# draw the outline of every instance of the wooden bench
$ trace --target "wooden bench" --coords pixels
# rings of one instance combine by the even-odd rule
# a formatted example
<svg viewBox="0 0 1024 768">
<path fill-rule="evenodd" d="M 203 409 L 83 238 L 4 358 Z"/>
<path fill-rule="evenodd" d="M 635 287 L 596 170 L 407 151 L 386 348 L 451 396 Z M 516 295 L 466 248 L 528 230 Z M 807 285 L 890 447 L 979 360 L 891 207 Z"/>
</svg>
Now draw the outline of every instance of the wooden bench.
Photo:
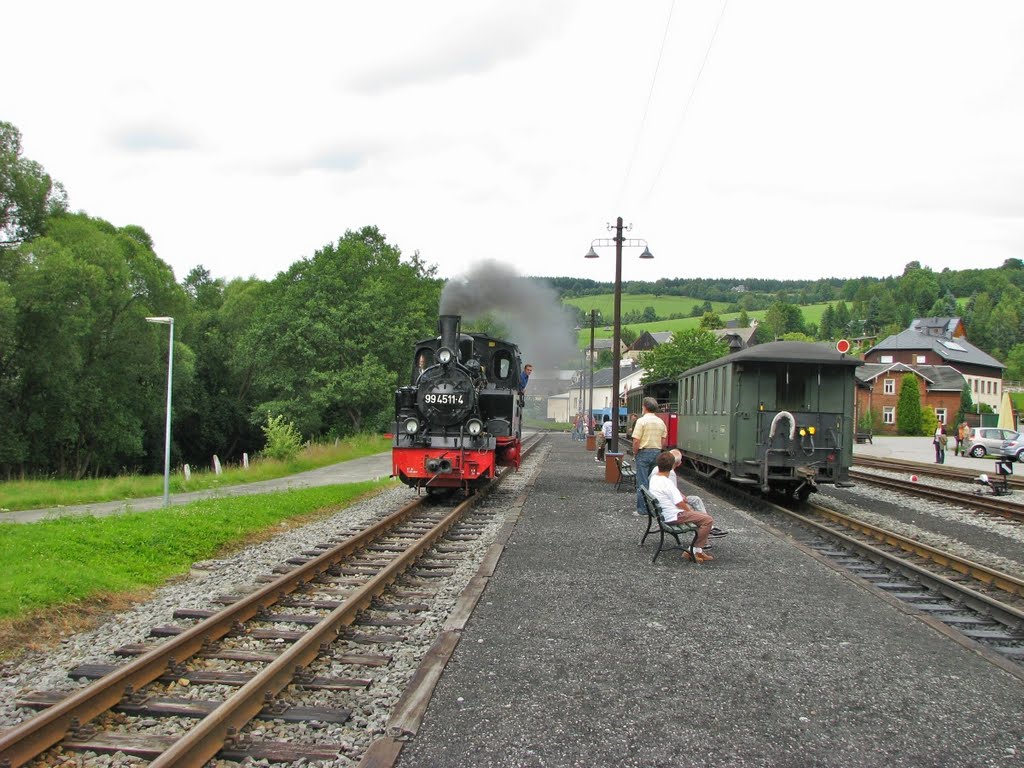
<svg viewBox="0 0 1024 768">
<path fill-rule="evenodd" d="M 626 461 L 620 456 L 615 456 L 618 472 L 618 478 L 615 485 L 615 490 L 618 491 L 623 485 L 627 486 L 627 491 L 630 486 L 635 493 L 636 487 L 636 471 L 630 462 Z"/>
<path fill-rule="evenodd" d="M 653 564 L 663 549 L 678 549 L 690 552 L 690 562 L 699 563 L 693 551 L 698 533 L 698 528 L 696 524 L 690 523 L 677 524 L 673 523 L 666 523 L 659 503 L 646 488 L 641 487 L 640 491 L 647 511 L 647 528 L 640 541 L 640 546 L 643 546 L 647 536 L 657 531 L 659 535 L 659 543 L 652 559 Z M 666 533 L 675 539 L 676 546 L 666 548 L 664 544 Z M 689 544 L 684 546 L 680 537 L 685 536 L 692 533 Z"/>
<path fill-rule="evenodd" d="M 871 432 L 855 432 L 855 442 L 861 444 L 865 443 L 869 443 L 873 445 L 872 434 Z"/>
</svg>

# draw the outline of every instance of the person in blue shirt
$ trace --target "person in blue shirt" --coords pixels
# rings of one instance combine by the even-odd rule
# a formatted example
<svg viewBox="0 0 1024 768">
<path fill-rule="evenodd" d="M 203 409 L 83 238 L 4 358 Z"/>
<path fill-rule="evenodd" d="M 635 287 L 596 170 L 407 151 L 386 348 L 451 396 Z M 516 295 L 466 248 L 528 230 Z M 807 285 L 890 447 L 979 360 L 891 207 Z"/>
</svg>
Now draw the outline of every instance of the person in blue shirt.
<svg viewBox="0 0 1024 768">
<path fill-rule="evenodd" d="M 524 392 L 528 383 L 531 374 L 533 370 L 532 364 L 527 363 L 523 368 L 520 376 L 519 391 Z"/>
</svg>

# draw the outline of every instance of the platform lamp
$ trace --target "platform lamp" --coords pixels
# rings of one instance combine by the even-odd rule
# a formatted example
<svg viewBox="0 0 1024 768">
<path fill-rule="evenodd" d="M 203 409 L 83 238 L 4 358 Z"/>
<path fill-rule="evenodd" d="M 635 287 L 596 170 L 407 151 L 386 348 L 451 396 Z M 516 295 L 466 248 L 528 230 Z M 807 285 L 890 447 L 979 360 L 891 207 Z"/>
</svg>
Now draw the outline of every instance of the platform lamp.
<svg viewBox="0 0 1024 768">
<path fill-rule="evenodd" d="M 588 434 L 593 437 L 595 433 L 594 406 L 594 375 L 595 331 L 595 325 L 597 313 L 597 309 L 591 309 L 590 339 L 589 362 L 590 379 L 589 386 L 589 425 Z"/>
<path fill-rule="evenodd" d="M 160 316 L 162 317 L 145 317 L 146 322 L 158 324 L 165 324 L 169 326 L 169 340 L 166 411 L 164 470 L 163 501 L 163 507 L 169 507 L 169 479 L 171 432 L 171 416 L 173 361 L 173 339 L 174 321 L 173 317 Z"/>
<path fill-rule="evenodd" d="M 618 217 L 614 227 L 615 237 L 594 239 L 584 258 L 598 258 L 595 247 L 615 246 L 616 261 L 615 270 L 613 317 L 613 343 L 612 382 L 613 424 L 610 451 L 618 454 L 618 431 L 620 371 L 621 317 L 621 288 L 622 246 L 637 247 L 643 246 L 644 250 L 640 256 L 641 260 L 654 258 L 645 240 L 641 239 L 623 238 L 623 217 Z M 610 232 L 613 228 L 610 223 L 608 227 Z"/>
</svg>

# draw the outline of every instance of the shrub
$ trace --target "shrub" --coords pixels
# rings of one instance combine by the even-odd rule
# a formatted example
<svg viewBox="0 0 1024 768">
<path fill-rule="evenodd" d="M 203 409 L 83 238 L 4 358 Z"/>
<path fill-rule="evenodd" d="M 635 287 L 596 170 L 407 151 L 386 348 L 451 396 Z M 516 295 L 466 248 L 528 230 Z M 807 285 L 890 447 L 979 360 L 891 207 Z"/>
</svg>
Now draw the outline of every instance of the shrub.
<svg viewBox="0 0 1024 768">
<path fill-rule="evenodd" d="M 297 455 L 302 446 L 301 436 L 292 422 L 285 422 L 283 414 L 273 417 L 268 415 L 267 423 L 261 428 L 266 438 L 266 445 L 261 455 L 265 457 L 282 461 L 289 461 Z"/>
</svg>

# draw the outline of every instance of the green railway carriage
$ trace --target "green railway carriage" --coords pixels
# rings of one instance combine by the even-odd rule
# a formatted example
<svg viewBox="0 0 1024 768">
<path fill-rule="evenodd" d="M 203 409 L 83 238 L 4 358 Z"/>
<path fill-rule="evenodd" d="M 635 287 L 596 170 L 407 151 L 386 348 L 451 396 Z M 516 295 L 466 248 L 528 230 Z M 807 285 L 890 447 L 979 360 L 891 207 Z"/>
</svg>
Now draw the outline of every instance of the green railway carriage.
<svg viewBox="0 0 1024 768">
<path fill-rule="evenodd" d="M 765 492 L 774 491 L 805 499 L 822 483 L 848 485 L 854 432 L 855 368 L 864 361 L 841 354 L 829 345 L 803 342 L 774 342 L 751 347 L 684 372 L 679 379 L 679 416 L 677 442 L 687 464 L 706 476 L 723 476 L 737 483 L 757 485 Z"/>
</svg>

